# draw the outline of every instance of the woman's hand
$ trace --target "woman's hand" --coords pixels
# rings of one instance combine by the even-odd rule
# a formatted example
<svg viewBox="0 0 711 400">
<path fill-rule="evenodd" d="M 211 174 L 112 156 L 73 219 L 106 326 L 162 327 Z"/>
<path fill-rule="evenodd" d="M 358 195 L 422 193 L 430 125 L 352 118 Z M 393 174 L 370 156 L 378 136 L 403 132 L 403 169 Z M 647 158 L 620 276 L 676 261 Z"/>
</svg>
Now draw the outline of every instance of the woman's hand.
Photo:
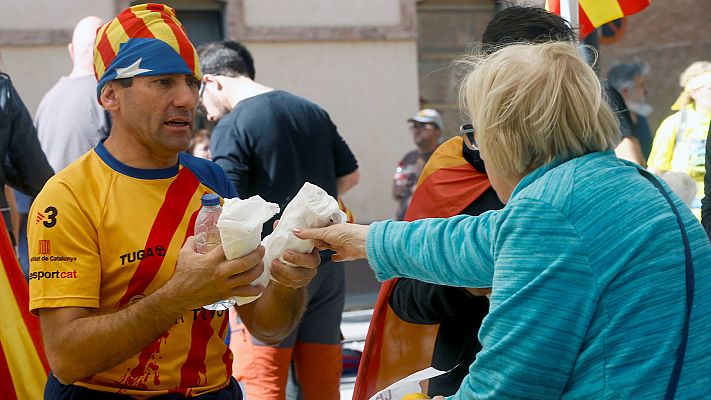
<svg viewBox="0 0 711 400">
<path fill-rule="evenodd" d="M 320 249 L 330 249 L 337 253 L 331 258 L 335 261 L 346 261 L 366 258 L 365 242 L 368 230 L 368 226 L 355 224 L 337 224 L 322 228 L 303 229 L 297 228 L 293 230 L 294 235 L 301 239 L 313 239 L 316 247 Z"/>
</svg>

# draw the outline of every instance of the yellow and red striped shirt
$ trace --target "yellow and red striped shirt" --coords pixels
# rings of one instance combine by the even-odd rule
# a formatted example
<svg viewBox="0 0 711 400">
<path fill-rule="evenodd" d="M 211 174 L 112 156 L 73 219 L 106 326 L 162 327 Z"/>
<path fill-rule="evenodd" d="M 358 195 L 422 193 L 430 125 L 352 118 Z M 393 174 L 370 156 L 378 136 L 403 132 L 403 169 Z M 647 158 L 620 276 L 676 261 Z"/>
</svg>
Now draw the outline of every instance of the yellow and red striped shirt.
<svg viewBox="0 0 711 400">
<path fill-rule="evenodd" d="M 235 197 L 236 193 L 222 170 L 213 163 L 184 154 L 180 154 L 180 163 L 173 168 L 154 170 L 140 170 L 121 163 L 110 155 L 100 143 L 97 147 L 50 179 L 33 204 L 28 229 L 30 264 L 30 309 L 34 312 L 42 308 L 81 307 L 97 309 L 101 313 L 111 313 L 148 295 L 163 285 L 173 274 L 179 251 L 188 236 L 192 236 L 202 194 L 216 193 L 224 197 Z M 224 342 L 227 332 L 227 311 L 209 311 L 199 308 L 184 314 L 173 326 L 138 354 L 108 370 L 97 373 L 74 384 L 95 390 L 122 393 L 141 398 L 174 392 L 193 396 L 223 388 L 231 375 L 232 355 Z"/>
</svg>

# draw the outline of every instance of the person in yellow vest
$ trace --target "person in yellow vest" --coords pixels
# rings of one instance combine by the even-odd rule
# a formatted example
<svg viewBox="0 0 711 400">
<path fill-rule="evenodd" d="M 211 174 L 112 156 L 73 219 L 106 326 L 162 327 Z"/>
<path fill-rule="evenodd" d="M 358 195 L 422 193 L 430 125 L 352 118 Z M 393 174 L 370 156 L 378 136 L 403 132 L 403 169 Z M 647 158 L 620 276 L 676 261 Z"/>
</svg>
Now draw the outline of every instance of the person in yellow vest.
<svg viewBox="0 0 711 400">
<path fill-rule="evenodd" d="M 705 153 L 706 143 L 711 115 L 711 61 L 700 61 L 692 64 L 680 75 L 680 83 L 684 90 L 671 108 L 677 112 L 666 118 L 657 130 L 648 162 L 649 170 L 656 173 L 667 171 L 674 171 L 686 173 L 697 183 L 697 196 L 691 206 L 693 213 L 700 219 L 701 199 L 704 193 Z"/>
</svg>

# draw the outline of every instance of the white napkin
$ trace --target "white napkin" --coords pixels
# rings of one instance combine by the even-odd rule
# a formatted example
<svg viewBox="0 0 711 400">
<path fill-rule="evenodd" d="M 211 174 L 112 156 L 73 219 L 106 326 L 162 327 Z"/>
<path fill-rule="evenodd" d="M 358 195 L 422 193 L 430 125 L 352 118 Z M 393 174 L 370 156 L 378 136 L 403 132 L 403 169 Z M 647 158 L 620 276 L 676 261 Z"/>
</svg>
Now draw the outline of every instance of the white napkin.
<svg viewBox="0 0 711 400">
<path fill-rule="evenodd" d="M 398 400 L 408 394 L 417 393 L 421 393 L 422 389 L 419 383 L 424 380 L 439 376 L 448 372 L 439 370 L 429 366 L 428 368 L 414 373 L 394 383 L 372 396 L 369 400 L 376 400 L 387 399 Z"/>
<path fill-rule="evenodd" d="M 332 224 L 345 222 L 347 218 L 345 213 L 340 210 L 337 200 L 332 197 L 321 188 L 313 184 L 306 182 L 284 210 L 277 227 L 272 233 L 263 239 L 262 244 L 266 250 L 264 259 L 265 265 L 265 273 L 258 279 L 268 281 L 270 276 L 269 270 L 272 260 L 277 258 L 289 265 L 295 265 L 285 262 L 282 256 L 286 249 L 301 253 L 310 253 L 314 247 L 314 240 L 303 240 L 296 237 L 292 232 L 292 228 L 313 228 L 324 227 Z"/>
<path fill-rule="evenodd" d="M 246 255 L 255 250 L 260 243 L 263 224 L 280 211 L 277 204 L 267 202 L 259 196 L 253 196 L 245 200 L 236 198 L 230 199 L 225 199 L 221 215 L 217 223 L 220 233 L 222 244 L 227 260 L 232 260 Z M 242 305 L 255 300 L 260 296 L 251 296 L 247 297 L 235 297 L 237 305 Z M 255 286 L 259 284 L 266 286 L 267 282 L 263 282 L 258 279 L 251 283 Z"/>
</svg>

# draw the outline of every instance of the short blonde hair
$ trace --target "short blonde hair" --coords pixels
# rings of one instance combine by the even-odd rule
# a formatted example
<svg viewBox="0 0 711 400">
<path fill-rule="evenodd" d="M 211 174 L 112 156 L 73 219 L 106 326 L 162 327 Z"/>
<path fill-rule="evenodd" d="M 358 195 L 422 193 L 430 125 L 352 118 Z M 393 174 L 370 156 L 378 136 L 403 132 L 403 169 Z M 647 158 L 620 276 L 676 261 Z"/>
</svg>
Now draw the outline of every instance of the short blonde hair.
<svg viewBox="0 0 711 400">
<path fill-rule="evenodd" d="M 679 83 L 682 88 L 682 91 L 678 98 L 675 102 L 672 107 L 673 110 L 680 110 L 688 105 L 695 105 L 693 98 L 686 87 L 690 80 L 705 73 L 711 72 L 711 62 L 707 61 L 698 61 L 693 63 L 680 74 Z"/>
<path fill-rule="evenodd" d="M 541 44 L 518 44 L 505 47 L 486 57 L 465 61 L 473 68 L 465 77 L 460 87 L 460 103 L 467 111 L 477 132 L 477 139 L 485 165 L 502 174 L 525 174 L 561 156 L 580 156 L 590 152 L 613 150 L 620 139 L 618 121 L 604 98 L 599 79 L 581 56 L 577 46 L 564 42 L 552 42 Z"/>
</svg>

